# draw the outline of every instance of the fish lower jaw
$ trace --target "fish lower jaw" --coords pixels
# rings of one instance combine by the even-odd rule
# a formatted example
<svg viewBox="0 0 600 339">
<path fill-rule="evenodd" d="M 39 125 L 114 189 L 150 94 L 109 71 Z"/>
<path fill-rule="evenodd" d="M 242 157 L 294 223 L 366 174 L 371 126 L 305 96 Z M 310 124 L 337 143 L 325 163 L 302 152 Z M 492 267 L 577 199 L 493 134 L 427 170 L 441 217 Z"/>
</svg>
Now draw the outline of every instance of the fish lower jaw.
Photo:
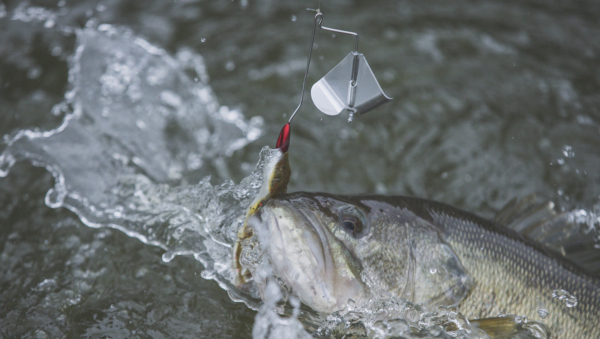
<svg viewBox="0 0 600 339">
<path fill-rule="evenodd" d="M 345 309 L 349 299 L 356 301 L 359 300 L 368 299 L 363 297 L 364 291 L 362 288 L 357 288 L 357 284 L 350 281 L 344 281 L 339 277 L 332 278 L 338 282 L 329 281 L 329 277 L 324 275 L 321 268 L 315 265 L 315 262 L 292 262 L 281 257 L 275 259 L 272 255 L 270 259 L 273 269 L 273 275 L 279 278 L 293 294 L 297 296 L 303 303 L 318 312 L 325 313 L 331 313 Z"/>
</svg>

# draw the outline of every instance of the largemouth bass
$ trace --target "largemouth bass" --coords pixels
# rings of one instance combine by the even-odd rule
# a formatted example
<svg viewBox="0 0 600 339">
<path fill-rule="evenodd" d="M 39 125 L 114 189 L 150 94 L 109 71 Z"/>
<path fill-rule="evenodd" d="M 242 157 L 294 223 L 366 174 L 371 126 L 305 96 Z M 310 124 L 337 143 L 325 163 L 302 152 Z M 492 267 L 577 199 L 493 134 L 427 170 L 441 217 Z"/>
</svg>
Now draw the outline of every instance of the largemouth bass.
<svg viewBox="0 0 600 339">
<path fill-rule="evenodd" d="M 447 205 L 417 198 L 373 195 L 343 196 L 321 193 L 298 193 L 267 196 L 249 216 L 266 231 L 269 245 L 265 250 L 275 275 L 304 303 L 319 312 L 330 313 L 344 308 L 350 298 L 359 306 L 377 295 L 387 294 L 425 305 L 458 305 L 461 313 L 470 319 L 489 319 L 504 315 L 524 316 L 546 326 L 554 338 L 600 338 L 600 279 L 558 254 L 508 228 Z M 239 239 L 247 238 L 251 232 L 247 227 Z M 486 325 L 498 323 L 478 320 L 483 329 Z M 497 335 L 487 332 L 493 338 L 501 338 L 504 332 Z"/>
</svg>

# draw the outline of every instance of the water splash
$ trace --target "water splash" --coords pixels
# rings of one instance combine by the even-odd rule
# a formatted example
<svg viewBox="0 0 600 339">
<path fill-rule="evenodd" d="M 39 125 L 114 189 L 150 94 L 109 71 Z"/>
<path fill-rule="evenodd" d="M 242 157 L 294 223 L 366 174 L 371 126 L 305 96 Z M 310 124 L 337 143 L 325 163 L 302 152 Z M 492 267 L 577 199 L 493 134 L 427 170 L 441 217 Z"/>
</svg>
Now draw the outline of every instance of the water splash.
<svg viewBox="0 0 600 339">
<path fill-rule="evenodd" d="M 292 317 L 282 318 L 274 307 L 280 300 L 275 281 L 271 276 L 265 304 L 233 287 L 232 246 L 248 205 L 253 200 L 261 186 L 264 164 L 282 152 L 265 147 L 255 170 L 238 185 L 228 180 L 219 185 L 211 185 L 209 175 L 194 185 L 185 185 L 190 173 L 210 173 L 204 164 L 221 161 L 262 134 L 262 118 L 246 120 L 240 112 L 218 104 L 210 88 L 202 57 L 187 49 L 182 49 L 174 57 L 123 28 L 102 24 L 97 29 L 89 28 L 77 31 L 77 46 L 70 62 L 68 91 L 63 102 L 52 110 L 64 113 L 64 121 L 56 128 L 47 131 L 23 130 L 6 139 L 6 147 L 0 155 L 0 176 L 7 176 L 16 161 L 26 161 L 46 169 L 55 177 L 55 185 L 45 195 L 45 203 L 52 208 L 64 207 L 74 212 L 87 226 L 114 228 L 145 243 L 165 249 L 162 260 L 169 261 L 178 255 L 191 255 L 205 266 L 201 277 L 214 280 L 236 301 L 242 301 L 258 312 L 254 334 L 258 338 L 292 337 L 309 338 L 298 318 L 300 302 L 292 298 L 294 313 Z M 19 20 L 27 22 L 40 18 L 20 15 Z M 80 295 L 74 295 L 72 303 L 78 304 Z M 40 285 L 40 289 L 52 286 L 48 283 Z M 146 272 L 140 271 L 135 274 L 143 276 Z M 269 276 L 265 265 L 265 277 Z"/>
<path fill-rule="evenodd" d="M 352 333 L 356 335 L 372 338 L 427 338 L 432 337 L 477 338 L 488 338 L 487 334 L 475 326 L 471 326 L 468 320 L 461 314 L 456 306 L 433 307 L 429 308 L 423 305 L 415 304 L 403 299 L 392 297 L 372 299 L 367 306 L 355 307 L 350 301 L 346 309 L 333 313 L 323 322 L 317 331 L 317 335 L 321 337 L 329 337 L 341 333 Z M 446 330 L 449 324 L 455 325 L 453 330 Z"/>
<path fill-rule="evenodd" d="M 96 130 L 97 123 L 87 118 L 102 119 L 96 114 L 86 112 L 87 99 L 75 91 L 70 91 L 63 105 L 70 119 L 77 120 L 72 125 L 67 121 L 60 128 L 47 132 L 24 131 L 20 139 L 12 137 L 10 149 L 0 155 L 0 169 L 6 176 L 15 161 L 25 159 L 47 168 L 57 177 L 57 187 L 47 193 L 46 202 L 51 207 L 65 206 L 75 210 L 88 225 L 96 227 L 106 225 L 117 228 L 134 237 L 167 250 L 163 257 L 167 261 L 180 254 L 192 254 L 208 267 L 202 274 L 207 279 L 218 279 L 222 287 L 229 288 L 226 277 L 230 252 L 228 245 L 241 211 L 260 184 L 258 168 L 245 183 L 238 185 L 228 182 L 218 186 L 211 185 L 209 178 L 187 188 L 172 188 L 171 181 L 184 177 L 188 171 L 200 169 L 214 157 L 229 154 L 239 146 L 217 133 L 189 133 L 204 146 L 217 139 L 225 141 L 225 146 L 212 155 L 192 150 L 187 154 L 188 140 L 169 140 L 166 145 L 175 145 L 150 154 L 149 162 L 138 156 L 138 148 L 129 153 L 112 152 L 96 162 L 105 165 L 106 176 L 86 175 L 85 169 L 94 167 L 87 161 L 94 158 L 96 150 L 87 156 L 88 146 L 97 141 L 95 134 L 90 137 L 91 141 L 73 150 L 70 155 L 82 157 L 65 163 L 66 154 L 53 158 L 58 151 L 50 149 L 55 146 L 68 148 L 67 138 L 55 142 L 58 134 L 75 129 L 85 136 L 86 132 Z M 151 91 L 150 95 L 157 93 L 157 107 L 171 116 L 177 116 L 180 108 L 188 104 L 179 90 L 172 89 L 168 83 L 168 68 L 160 67 L 149 69 L 145 81 L 136 82 L 137 72 L 131 72 L 126 68 L 137 66 L 125 63 L 125 68 L 118 65 L 106 69 L 102 84 L 107 92 L 95 91 L 104 97 L 121 98 L 140 104 L 148 98 L 139 89 L 140 84 L 162 87 L 163 91 Z M 440 330 L 433 320 L 436 316 L 424 309 L 401 300 L 381 300 L 369 310 L 357 310 L 351 306 L 347 309 L 350 314 L 341 314 L 327 319 L 343 330 L 363 330 L 362 314 L 375 315 L 380 311 L 389 312 L 387 306 L 391 304 L 406 305 L 396 319 L 374 321 L 367 329 L 380 337 L 402 332 L 405 337 L 418 337 L 411 325 L 436 337 Z M 204 86 L 209 78 L 202 70 L 201 57 L 188 50 L 180 50 L 175 57 L 174 72 L 184 67 L 183 60 L 189 60 L 202 82 L 200 86 L 185 89 L 193 92 L 191 100 L 201 99 L 200 112 L 213 117 L 241 135 L 239 139 L 232 135 L 228 136 L 244 145 L 251 139 L 252 121 L 247 122 L 234 110 L 219 106 L 214 100 L 210 87 Z M 261 310 L 257 319 L 255 336 L 268 333 L 302 334 L 295 318 L 283 318 L 275 311 L 280 294 L 273 292 L 269 301 L 262 306 L 253 305 Z M 123 41 L 136 44 L 159 59 L 171 58 L 166 53 L 142 40 L 134 39 L 113 26 L 100 26 L 98 32 L 88 29 L 77 34 L 105 34 L 119 43 Z M 162 132 L 152 135 L 154 122 L 126 117 L 122 122 L 129 130 L 122 129 L 126 135 L 139 128 L 142 138 L 136 146 L 143 150 L 157 139 L 164 139 Z M 112 101 L 98 106 L 102 108 L 100 116 L 110 121 L 130 112 L 133 105 L 123 105 L 123 112 Z M 99 193 L 93 189 L 79 190 L 99 178 L 115 182 Z M 154 155 L 168 159 L 165 168 L 154 169 Z M 71 72 L 74 80 L 86 75 L 74 68 L 80 60 L 75 60 Z M 459 316 L 453 311 L 445 311 L 444 315 L 462 324 Z M 18 153 L 22 141 L 41 147 L 23 148 L 24 153 Z M 152 169 L 164 174 L 166 179 L 162 181 L 150 174 Z M 288 330 L 279 332 L 273 330 L 273 324 L 284 324 Z M 102 150 L 111 151 L 111 147 L 101 144 Z M 124 173 L 117 178 L 110 177 L 115 173 Z M 121 46 L 108 44 L 118 51 Z M 98 194 L 98 199 L 84 193 Z M 268 150 L 261 158 L 268 157 Z M 118 142 L 122 135 L 116 134 Z M 96 127 L 85 129 L 90 124 Z"/>
<path fill-rule="evenodd" d="M 69 68 L 69 90 L 65 95 L 65 100 L 52 110 L 66 112 L 63 124 L 49 131 L 23 130 L 6 140 L 7 146 L 0 155 L 0 176 L 7 176 L 16 161 L 28 161 L 37 166 L 46 168 L 55 178 L 55 186 L 46 193 L 45 202 L 51 208 L 66 207 L 77 214 L 84 223 L 91 227 L 112 227 L 144 242 L 167 250 L 163 258 L 167 261 L 180 254 L 192 254 L 207 267 L 206 276 L 218 280 L 225 288 L 229 280 L 230 248 L 237 224 L 261 183 L 261 175 L 253 173 L 238 186 L 229 181 L 217 186 L 211 185 L 209 176 L 195 185 L 173 188 L 174 184 L 185 182 L 190 173 L 208 173 L 204 165 L 228 156 L 260 136 L 262 123 L 260 117 L 247 121 L 240 112 L 219 105 L 210 89 L 202 57 L 189 50 L 180 50 L 174 58 L 126 29 L 104 24 L 95 29 L 89 28 L 77 31 L 77 47 Z M 188 75 L 191 71 L 201 81 L 196 83 Z M 261 153 L 263 163 L 269 155 L 269 149 Z M 260 174 L 262 162 L 256 167 Z M 20 13 L 19 20 L 26 20 Z"/>
<path fill-rule="evenodd" d="M 100 25 L 99 30 L 88 29 L 78 32 L 78 44 L 69 73 L 71 90 L 65 95 L 65 101 L 53 109 L 68 112 L 63 124 L 56 129 L 44 132 L 28 130 L 21 131 L 7 142 L 9 146 L 0 156 L 0 175 L 5 176 L 16 161 L 24 159 L 36 159 L 38 165 L 56 169 L 57 182 L 60 176 L 68 177 L 69 190 L 89 199 L 99 192 L 106 192 L 109 185 L 100 185 L 108 180 L 113 183 L 117 177 L 109 178 L 112 174 L 127 173 L 142 173 L 158 183 L 181 179 L 185 173 L 200 168 L 203 160 L 229 154 L 261 136 L 261 118 L 246 121 L 241 113 L 218 105 L 209 86 L 204 83 L 207 79 L 201 58 L 187 50 L 178 52 L 179 63 L 163 50 L 153 46 L 124 29 L 108 25 Z M 184 74 L 186 66 L 192 68 L 204 82 L 196 84 Z M 87 175 L 105 164 L 109 166 L 98 173 L 102 180 L 83 179 L 81 172 Z M 77 173 L 65 172 L 70 166 L 54 166 L 67 164 L 73 165 L 79 163 Z M 100 199 L 91 199 L 91 203 L 97 204 Z"/>
<path fill-rule="evenodd" d="M 591 211 L 583 209 L 577 209 L 572 211 L 568 214 L 569 222 L 571 222 L 580 225 L 583 233 L 584 234 L 590 237 L 593 237 L 595 242 L 594 247 L 596 249 L 600 249 L 600 204 L 596 204 Z"/>
</svg>

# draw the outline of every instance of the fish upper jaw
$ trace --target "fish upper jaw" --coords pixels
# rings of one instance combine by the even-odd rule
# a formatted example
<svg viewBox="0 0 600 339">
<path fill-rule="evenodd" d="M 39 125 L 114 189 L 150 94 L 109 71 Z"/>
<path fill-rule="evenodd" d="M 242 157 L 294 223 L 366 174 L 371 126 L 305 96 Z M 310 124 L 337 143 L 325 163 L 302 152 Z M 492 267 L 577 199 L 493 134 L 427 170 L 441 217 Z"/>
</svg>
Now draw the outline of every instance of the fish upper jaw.
<svg viewBox="0 0 600 339">
<path fill-rule="evenodd" d="M 268 242 L 264 247 L 272 264 L 274 274 L 284 281 L 303 302 L 317 311 L 329 313 L 342 309 L 346 306 L 348 299 L 352 299 L 356 302 L 366 298 L 367 293 L 365 284 L 357 277 L 353 276 L 345 263 L 346 258 L 339 257 L 341 243 L 337 242 L 317 215 L 307 208 L 297 207 L 292 203 L 287 201 L 278 201 L 265 205 L 260 212 L 260 218 L 267 234 Z"/>
</svg>

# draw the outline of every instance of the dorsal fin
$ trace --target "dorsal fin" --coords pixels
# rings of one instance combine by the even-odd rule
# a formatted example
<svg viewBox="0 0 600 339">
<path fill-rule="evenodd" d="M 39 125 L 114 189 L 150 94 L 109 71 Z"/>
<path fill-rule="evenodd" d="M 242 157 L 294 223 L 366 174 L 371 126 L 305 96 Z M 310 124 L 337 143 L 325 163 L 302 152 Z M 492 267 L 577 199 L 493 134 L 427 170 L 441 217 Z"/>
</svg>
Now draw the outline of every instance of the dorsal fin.
<svg viewBox="0 0 600 339">
<path fill-rule="evenodd" d="M 554 209 L 554 204 L 550 201 L 539 203 L 535 194 L 531 194 L 520 199 L 516 198 L 511 200 L 499 211 L 494 220 L 497 223 L 523 234 L 527 233 L 534 229 L 551 220 L 556 216 Z"/>
<path fill-rule="evenodd" d="M 540 202 L 536 195 L 532 194 L 520 199 L 511 199 L 497 215 L 494 220 L 498 224 L 513 230 L 553 251 L 557 252 L 588 271 L 594 275 L 600 276 L 600 248 L 598 248 L 597 237 L 590 233 L 598 231 L 593 228 L 590 230 L 575 222 L 571 212 L 556 213 L 553 202 L 549 201 Z"/>
</svg>

